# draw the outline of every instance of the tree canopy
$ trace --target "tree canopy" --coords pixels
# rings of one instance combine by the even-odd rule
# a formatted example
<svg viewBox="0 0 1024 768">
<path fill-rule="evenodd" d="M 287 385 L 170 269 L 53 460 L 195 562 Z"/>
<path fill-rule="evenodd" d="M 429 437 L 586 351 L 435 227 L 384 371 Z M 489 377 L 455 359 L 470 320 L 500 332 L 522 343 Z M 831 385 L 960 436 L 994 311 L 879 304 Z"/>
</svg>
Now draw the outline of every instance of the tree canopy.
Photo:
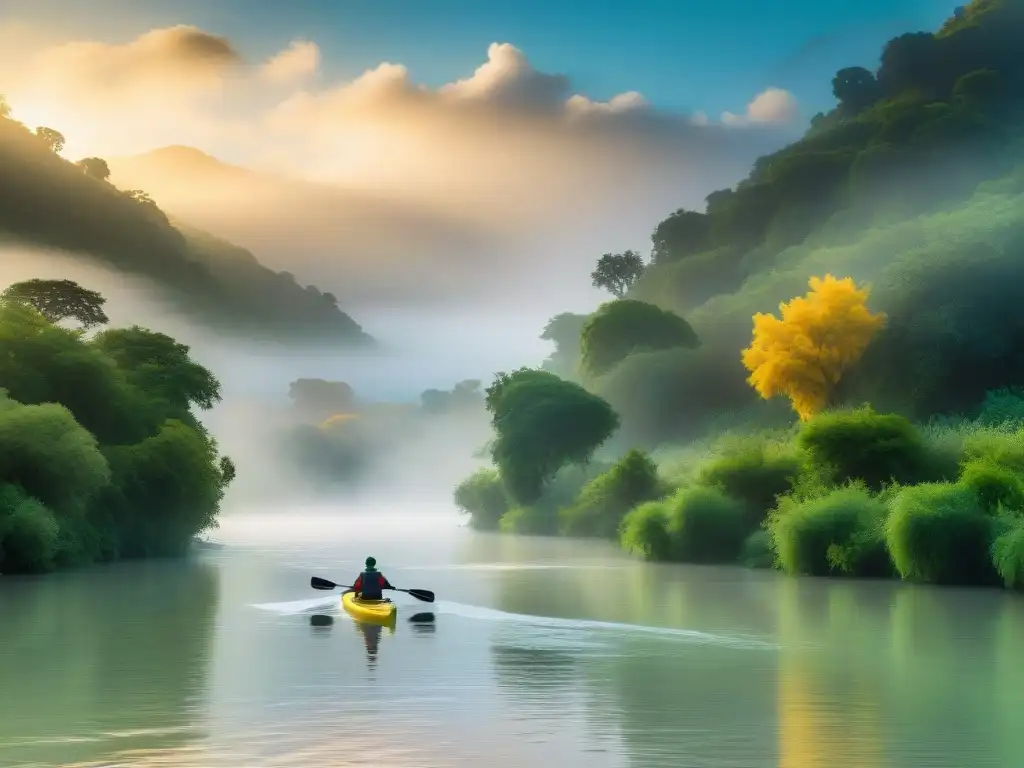
<svg viewBox="0 0 1024 768">
<path fill-rule="evenodd" d="M 32 279 L 12 284 L 0 294 L 0 301 L 22 303 L 31 306 L 52 323 L 57 323 L 67 319 L 74 319 L 86 330 L 108 323 L 108 319 L 103 309 L 106 299 L 97 292 L 84 288 L 72 280 L 54 280 Z"/>
<path fill-rule="evenodd" d="M 81 168 L 86 175 L 100 181 L 108 181 L 111 173 L 108 163 L 104 159 L 96 157 L 88 157 L 78 161 L 77 165 Z"/>
<path fill-rule="evenodd" d="M 628 290 L 644 274 L 645 266 L 642 256 L 634 251 L 628 250 L 617 254 L 607 253 L 601 256 L 591 276 L 593 287 L 606 289 L 620 299 Z"/>
<path fill-rule="evenodd" d="M 678 348 L 696 348 L 700 343 L 693 329 L 684 319 L 673 313 L 642 301 L 625 299 L 606 303 L 587 319 L 581 331 L 581 365 L 589 375 L 602 375 L 629 355 L 639 352 Z"/>
<path fill-rule="evenodd" d="M 66 140 L 64 136 L 58 131 L 49 127 L 39 126 L 35 132 L 35 136 L 51 151 L 58 155 L 63 150 Z"/>
<path fill-rule="evenodd" d="M 486 392 L 486 406 L 491 415 L 496 436 L 491 453 L 511 498 L 520 504 L 531 504 L 539 498 L 545 485 L 564 465 L 586 463 L 599 446 L 606 441 L 618 426 L 618 418 L 607 402 L 578 385 L 545 371 L 523 368 L 510 374 L 499 373 Z"/>
<path fill-rule="evenodd" d="M 851 278 L 840 279 L 827 275 L 823 278 L 812 277 L 809 283 L 811 290 L 805 297 L 797 297 L 780 306 L 780 317 L 762 313 L 754 315 L 754 332 L 752 345 L 742 352 L 743 365 L 751 372 L 749 382 L 764 399 L 785 394 L 802 420 L 808 419 L 829 404 L 842 376 L 861 356 L 874 335 L 884 326 L 885 317 L 867 309 L 868 289 L 858 289 Z"/>
<path fill-rule="evenodd" d="M 215 524 L 224 488 L 235 477 L 235 467 L 190 413 L 190 406 L 209 407 L 219 396 L 219 384 L 213 374 L 190 359 L 187 347 L 162 334 L 141 328 L 109 329 L 92 338 L 56 325 L 27 302 L 0 302 L 0 430 L 0 573 L 34 572 L 116 558 L 181 554 L 195 534 Z"/>
</svg>

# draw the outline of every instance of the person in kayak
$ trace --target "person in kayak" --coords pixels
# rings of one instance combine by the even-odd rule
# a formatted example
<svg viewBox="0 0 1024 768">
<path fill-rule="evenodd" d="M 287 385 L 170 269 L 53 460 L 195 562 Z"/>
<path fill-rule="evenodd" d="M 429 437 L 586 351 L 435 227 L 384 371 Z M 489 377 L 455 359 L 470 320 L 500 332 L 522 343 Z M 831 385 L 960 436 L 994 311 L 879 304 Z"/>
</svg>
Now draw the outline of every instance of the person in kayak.
<svg viewBox="0 0 1024 768">
<path fill-rule="evenodd" d="M 374 557 L 367 557 L 365 563 L 365 571 L 358 576 L 354 583 L 352 588 L 360 599 L 371 600 L 383 600 L 383 590 L 393 588 L 384 575 L 376 570 L 376 561 Z"/>
</svg>

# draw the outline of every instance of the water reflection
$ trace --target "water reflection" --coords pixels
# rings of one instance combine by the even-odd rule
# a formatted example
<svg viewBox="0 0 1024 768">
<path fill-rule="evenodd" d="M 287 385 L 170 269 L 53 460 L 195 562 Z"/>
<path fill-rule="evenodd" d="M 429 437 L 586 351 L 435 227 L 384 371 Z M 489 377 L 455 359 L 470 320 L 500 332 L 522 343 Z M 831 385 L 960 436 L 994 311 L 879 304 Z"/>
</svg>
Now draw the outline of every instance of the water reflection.
<svg viewBox="0 0 1024 768">
<path fill-rule="evenodd" d="M 0 765 L 52 766 L 98 759 L 115 751 L 180 748 L 201 737 L 214 618 L 218 607 L 218 573 L 203 561 L 136 563 L 31 579 L 4 578 L 2 620 L 0 624 L 0 680 L 6 695 L 0 696 Z"/>
<path fill-rule="evenodd" d="M 878 621 L 887 593 L 881 593 L 881 601 L 872 600 L 876 584 L 829 583 L 819 580 L 788 579 L 778 583 L 779 634 L 782 644 L 777 670 L 778 768 L 830 768 L 846 765 L 862 768 L 880 768 L 884 763 L 880 715 L 884 693 L 879 670 L 865 663 L 864 651 L 875 648 L 886 639 Z"/>
<path fill-rule="evenodd" d="M 314 614 L 310 616 L 310 624 L 313 628 L 318 629 L 330 628 L 334 622 L 333 616 L 322 614 Z"/>
<path fill-rule="evenodd" d="M 412 615 L 408 620 L 412 630 L 415 635 L 425 636 L 435 634 L 437 630 L 436 620 L 435 614 L 431 612 L 423 612 Z"/>
<path fill-rule="evenodd" d="M 353 623 L 363 638 L 368 666 L 372 669 L 376 664 L 382 635 L 385 629 L 382 625 L 360 622 L 353 619 Z M 394 626 L 387 627 L 389 634 L 394 634 L 395 630 Z"/>
</svg>

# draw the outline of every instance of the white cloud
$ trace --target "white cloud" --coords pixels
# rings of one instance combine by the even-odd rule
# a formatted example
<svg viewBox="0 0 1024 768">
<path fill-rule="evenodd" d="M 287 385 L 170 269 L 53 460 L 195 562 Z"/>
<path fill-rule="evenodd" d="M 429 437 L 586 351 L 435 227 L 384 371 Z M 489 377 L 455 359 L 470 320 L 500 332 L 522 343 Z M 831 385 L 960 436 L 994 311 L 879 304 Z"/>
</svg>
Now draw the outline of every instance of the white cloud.
<svg viewBox="0 0 1024 768">
<path fill-rule="evenodd" d="M 737 115 L 727 111 L 722 114 L 722 122 L 727 125 L 738 126 L 755 124 L 784 126 L 793 124 L 799 118 L 799 105 L 793 94 L 786 90 L 775 87 L 770 87 L 758 94 L 747 106 L 745 115 Z"/>
<path fill-rule="evenodd" d="M 401 235 L 402 247 L 392 238 L 387 259 L 372 251 L 383 271 L 416 261 L 418 281 L 430 280 L 432 262 L 457 263 L 463 272 L 485 269 L 489 259 L 508 258 L 510 253 L 546 261 L 545 269 L 554 269 L 551 248 L 558 248 L 558 268 L 582 274 L 593 253 L 620 247 L 643 248 L 653 225 L 675 207 L 701 208 L 705 194 L 743 178 L 755 158 L 791 139 L 798 105 L 789 93 L 772 88 L 752 99 L 742 116 L 724 113 L 721 120 L 658 108 L 636 90 L 599 98 L 578 93 L 567 75 L 538 71 L 520 49 L 504 41 L 490 44 L 485 61 L 467 76 L 437 87 L 422 86 L 402 63 L 384 62 L 345 82 L 322 81 L 319 49 L 312 41 L 296 41 L 268 60 L 249 64 L 231 41 L 189 26 L 153 30 L 122 44 L 31 39 L 31 67 L 9 67 L 8 95 L 18 119 L 55 126 L 68 137 L 66 156 L 123 156 L 170 144 L 190 144 L 234 163 L 265 167 L 337 186 L 374 201 L 376 215 L 313 238 L 313 219 L 283 218 L 264 242 L 273 250 L 301 241 L 307 260 L 328 271 L 341 243 L 370 242 L 379 233 L 427 231 L 400 210 L 437 218 L 447 232 L 463 230 L 492 238 L 495 248 L 453 253 L 452 240 Z M 219 212 L 194 180 L 179 177 L 157 201 L 173 213 L 194 210 L 200 197 L 208 220 Z M 240 222 L 246 211 L 246 186 L 241 184 L 222 204 Z"/>
<path fill-rule="evenodd" d="M 280 52 L 267 61 L 260 69 L 260 75 L 266 80 L 274 84 L 290 84 L 301 83 L 316 74 L 320 68 L 321 56 L 320 47 L 311 41 L 292 41 L 287 49 Z"/>
<path fill-rule="evenodd" d="M 78 103 L 103 99 L 105 106 L 128 107 L 130 100 L 162 98 L 169 93 L 176 96 L 206 92 L 219 88 L 231 68 L 242 63 L 241 56 L 227 39 L 184 25 L 148 31 L 125 44 L 110 44 L 93 41 L 72 41 L 42 48 L 31 57 L 26 77 L 34 86 L 56 98 L 68 99 Z"/>
</svg>

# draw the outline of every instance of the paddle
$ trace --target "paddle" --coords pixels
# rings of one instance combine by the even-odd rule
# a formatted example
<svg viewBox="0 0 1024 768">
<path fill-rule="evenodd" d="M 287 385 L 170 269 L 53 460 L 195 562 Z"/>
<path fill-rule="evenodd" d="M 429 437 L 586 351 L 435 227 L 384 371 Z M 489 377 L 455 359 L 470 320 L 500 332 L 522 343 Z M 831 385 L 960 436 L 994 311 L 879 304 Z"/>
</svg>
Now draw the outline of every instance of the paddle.
<svg viewBox="0 0 1024 768">
<path fill-rule="evenodd" d="M 428 602 L 435 602 L 435 595 L 432 591 L 420 589 L 403 589 L 392 587 L 387 589 L 406 593 L 421 601 Z M 340 585 L 322 578 L 312 576 L 310 584 L 312 588 L 320 590 L 332 590 L 338 587 L 351 590 L 351 586 Z"/>
</svg>

